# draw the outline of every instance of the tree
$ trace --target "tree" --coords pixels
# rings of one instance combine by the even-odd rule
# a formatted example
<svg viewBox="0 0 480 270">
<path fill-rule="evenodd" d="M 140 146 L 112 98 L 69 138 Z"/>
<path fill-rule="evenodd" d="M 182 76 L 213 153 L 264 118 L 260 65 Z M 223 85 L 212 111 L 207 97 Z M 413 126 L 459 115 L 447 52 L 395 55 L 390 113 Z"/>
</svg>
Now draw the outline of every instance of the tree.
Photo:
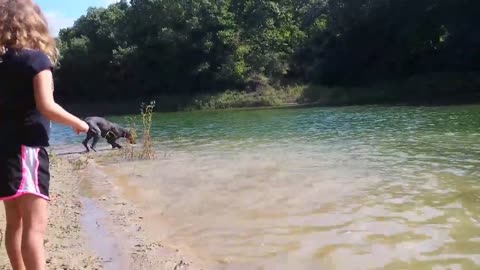
<svg viewBox="0 0 480 270">
<path fill-rule="evenodd" d="M 67 100 L 109 101 L 160 96 L 189 96 L 228 90 L 243 90 L 254 78 L 265 78 L 265 82 L 274 86 L 286 83 L 299 82 L 340 86 L 368 85 L 377 82 L 401 79 L 414 75 L 434 72 L 467 71 L 477 70 L 480 59 L 479 18 L 480 2 L 472 0 L 449 1 L 445 0 L 227 0 L 132 0 L 128 3 L 124 0 L 104 8 L 91 8 L 69 28 L 60 31 L 61 66 L 57 77 L 61 97 Z"/>
</svg>

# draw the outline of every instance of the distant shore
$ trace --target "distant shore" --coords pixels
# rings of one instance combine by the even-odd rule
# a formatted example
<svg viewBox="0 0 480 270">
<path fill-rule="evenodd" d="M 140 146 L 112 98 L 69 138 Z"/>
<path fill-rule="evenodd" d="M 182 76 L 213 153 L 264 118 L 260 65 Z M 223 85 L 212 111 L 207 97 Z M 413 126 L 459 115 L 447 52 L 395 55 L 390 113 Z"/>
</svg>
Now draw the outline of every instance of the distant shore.
<svg viewBox="0 0 480 270">
<path fill-rule="evenodd" d="M 114 100 L 106 102 L 102 101 L 80 102 L 76 103 L 68 102 L 62 103 L 68 110 L 80 116 L 105 115 L 128 115 L 140 113 L 140 107 L 142 103 L 156 102 L 155 112 L 170 112 L 191 111 L 267 109 L 286 108 L 296 108 L 320 106 L 343 106 L 366 105 L 401 106 L 434 106 L 480 104 L 480 72 L 470 72 L 468 73 L 433 73 L 414 76 L 405 79 L 385 82 L 367 86 L 355 86 L 345 87 L 337 86 L 303 85 L 302 84 L 277 87 L 266 85 L 254 91 L 229 91 L 191 96 L 165 96 L 141 97 L 125 101 Z"/>
<path fill-rule="evenodd" d="M 401 101 L 393 102 L 363 102 L 359 103 L 349 102 L 324 102 L 320 101 L 308 103 L 287 103 L 278 105 L 266 106 L 256 106 L 234 107 L 218 109 L 201 109 L 179 110 L 167 110 L 160 108 L 155 110 L 155 112 L 162 112 L 166 113 L 171 112 L 202 111 L 229 111 L 260 110 L 283 109 L 294 109 L 320 107 L 335 107 L 358 106 L 444 106 L 467 105 L 473 105 L 480 104 L 480 96 L 466 96 L 468 97 L 458 98 L 454 100 L 446 98 L 442 99 Z M 141 102 L 123 102 L 125 103 L 97 104 L 69 104 L 63 105 L 67 110 L 81 117 L 96 116 L 115 116 L 134 115 L 139 114 L 139 110 Z"/>
</svg>

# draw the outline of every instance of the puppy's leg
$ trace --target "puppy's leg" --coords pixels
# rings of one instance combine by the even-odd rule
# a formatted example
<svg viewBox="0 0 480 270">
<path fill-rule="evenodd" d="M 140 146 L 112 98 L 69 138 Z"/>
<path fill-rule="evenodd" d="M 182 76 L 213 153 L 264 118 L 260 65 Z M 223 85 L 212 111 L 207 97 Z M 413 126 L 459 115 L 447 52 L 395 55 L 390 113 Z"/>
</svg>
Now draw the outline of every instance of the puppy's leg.
<svg viewBox="0 0 480 270">
<path fill-rule="evenodd" d="M 91 147 L 92 150 L 96 152 L 96 148 L 95 150 L 96 145 L 98 142 L 101 136 L 97 133 L 96 132 L 93 136 L 93 141 Z"/>
<path fill-rule="evenodd" d="M 88 146 L 88 143 L 92 138 L 94 134 L 94 133 L 89 130 L 87 133 L 87 135 L 85 139 L 82 143 L 86 149 L 86 152 L 90 152 L 90 150 Z"/>
<path fill-rule="evenodd" d="M 96 152 L 96 148 L 95 150 L 96 145 L 98 142 L 101 136 L 101 132 L 98 126 L 92 126 L 90 130 L 91 130 L 93 139 L 91 147 L 92 150 Z"/>
<path fill-rule="evenodd" d="M 114 149 L 115 147 L 119 149 L 120 149 L 124 148 L 119 144 L 116 142 L 115 141 L 113 145 Z"/>
<path fill-rule="evenodd" d="M 117 143 L 115 138 L 107 138 L 107 142 L 112 146 L 112 149 L 118 148 L 120 149 L 123 147 Z"/>
</svg>

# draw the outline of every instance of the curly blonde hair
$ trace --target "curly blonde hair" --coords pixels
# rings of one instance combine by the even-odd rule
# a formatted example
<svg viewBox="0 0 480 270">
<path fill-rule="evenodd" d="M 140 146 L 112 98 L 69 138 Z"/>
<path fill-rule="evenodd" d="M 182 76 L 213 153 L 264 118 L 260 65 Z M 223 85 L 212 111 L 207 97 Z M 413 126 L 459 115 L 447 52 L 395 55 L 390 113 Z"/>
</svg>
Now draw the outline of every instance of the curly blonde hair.
<svg viewBox="0 0 480 270">
<path fill-rule="evenodd" d="M 9 49 L 17 50 L 24 49 L 36 49 L 45 53 L 53 63 L 57 63 L 58 59 L 58 51 L 56 45 L 55 39 L 50 35 L 47 21 L 37 4 L 30 0 L 0 0 L 0 56 L 4 54 Z"/>
</svg>

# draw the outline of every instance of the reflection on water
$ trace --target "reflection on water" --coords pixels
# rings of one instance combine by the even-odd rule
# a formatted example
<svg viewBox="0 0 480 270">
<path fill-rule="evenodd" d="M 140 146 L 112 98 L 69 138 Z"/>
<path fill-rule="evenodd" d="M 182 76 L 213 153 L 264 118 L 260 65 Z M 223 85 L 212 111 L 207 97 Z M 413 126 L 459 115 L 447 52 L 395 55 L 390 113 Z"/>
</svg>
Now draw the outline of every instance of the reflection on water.
<svg viewBox="0 0 480 270">
<path fill-rule="evenodd" d="M 366 107 L 248 112 L 178 114 L 157 115 L 155 132 L 160 152 L 171 152 L 168 158 L 147 162 L 108 165 L 106 171 L 120 179 L 128 179 L 130 185 L 141 187 L 137 196 L 145 207 L 169 224 L 168 239 L 193 247 L 201 255 L 218 262 L 225 269 L 480 269 L 480 106 L 436 108 L 396 108 Z"/>
</svg>

